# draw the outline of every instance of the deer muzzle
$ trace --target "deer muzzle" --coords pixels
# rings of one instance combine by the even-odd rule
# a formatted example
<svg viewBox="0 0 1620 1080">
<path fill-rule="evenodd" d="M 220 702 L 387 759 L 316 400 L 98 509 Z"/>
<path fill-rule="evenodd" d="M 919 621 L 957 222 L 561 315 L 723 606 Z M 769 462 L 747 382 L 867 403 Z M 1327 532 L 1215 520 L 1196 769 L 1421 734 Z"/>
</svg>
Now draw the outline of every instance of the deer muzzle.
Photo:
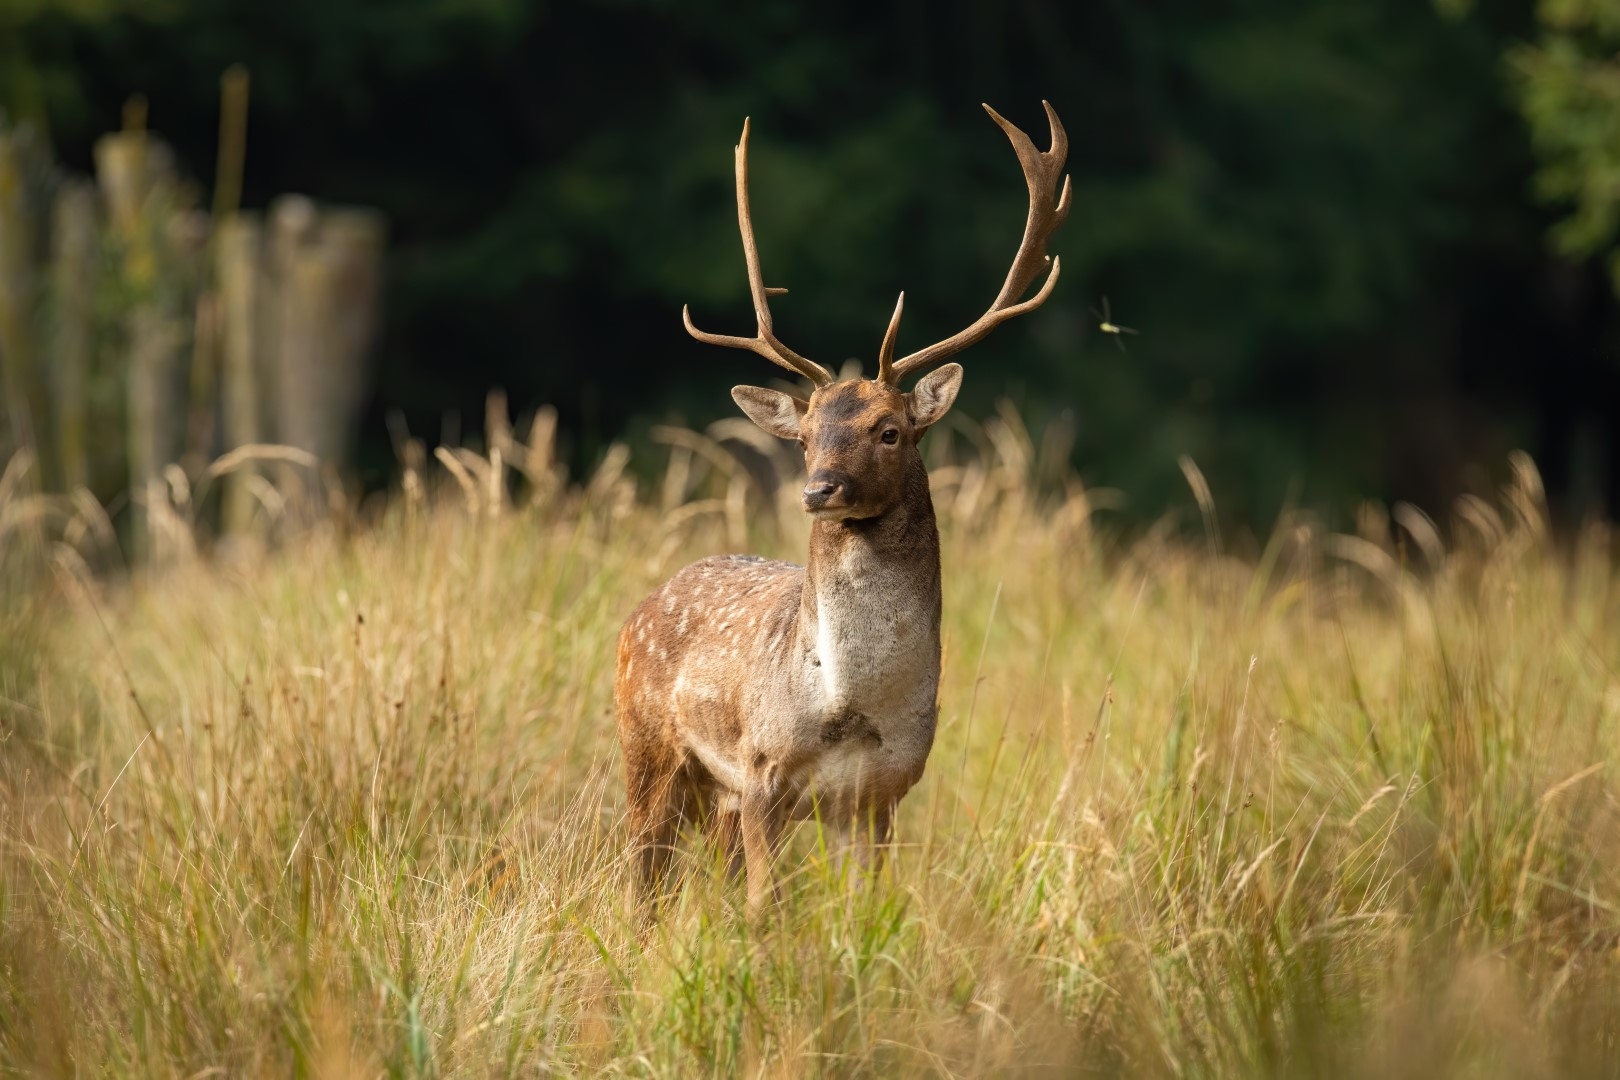
<svg viewBox="0 0 1620 1080">
<path fill-rule="evenodd" d="M 811 513 L 842 508 L 849 505 L 848 492 L 849 486 L 842 477 L 823 471 L 818 471 L 810 477 L 802 493 L 803 503 L 806 510 Z"/>
</svg>

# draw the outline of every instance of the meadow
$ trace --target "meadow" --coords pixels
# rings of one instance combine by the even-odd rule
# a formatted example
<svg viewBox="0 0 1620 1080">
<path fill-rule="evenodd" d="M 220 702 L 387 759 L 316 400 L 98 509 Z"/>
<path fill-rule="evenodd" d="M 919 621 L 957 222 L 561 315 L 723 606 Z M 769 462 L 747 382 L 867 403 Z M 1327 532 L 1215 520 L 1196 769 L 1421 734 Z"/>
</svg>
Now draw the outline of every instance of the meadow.
<svg viewBox="0 0 1620 1080">
<path fill-rule="evenodd" d="M 807 526 L 794 505 L 794 461 L 737 422 L 703 432 L 664 430 L 653 479 L 637 482 L 622 447 L 577 482 L 560 474 L 545 420 L 482 451 L 407 447 L 403 483 L 385 499 L 358 505 L 291 459 L 273 462 L 321 493 L 303 504 L 261 484 L 262 545 L 213 546 L 205 534 L 209 490 L 173 470 L 154 521 L 169 538 L 150 570 L 120 572 L 108 519 L 94 503 L 29 495 L 27 459 L 14 459 L 0 487 L 0 1063 L 6 1075 L 277 1076 L 688 1075 L 1581 1076 L 1620 1072 L 1620 882 L 1612 759 L 1620 734 L 1620 599 L 1606 530 L 1551 537 L 1533 465 L 1515 457 L 1498 498 L 1463 502 L 1433 522 L 1411 507 L 1366 507 L 1347 533 L 1292 511 L 1247 549 L 1224 548 L 1218 500 L 1189 461 L 1189 514 L 1132 533 L 1109 523 L 1116 494 L 1088 490 L 1060 466 L 1063 450 L 1006 414 L 929 437 L 945 567 L 945 663 L 939 736 L 924 779 L 902 804 L 893 855 L 874 879 L 848 880 L 807 825 L 783 853 L 784 901 L 756 926 L 742 915 L 742 891 L 701 843 L 684 849 L 681 889 L 655 923 L 629 903 L 611 689 L 616 630 L 643 594 L 692 557 L 743 549 L 802 561 Z"/>
</svg>

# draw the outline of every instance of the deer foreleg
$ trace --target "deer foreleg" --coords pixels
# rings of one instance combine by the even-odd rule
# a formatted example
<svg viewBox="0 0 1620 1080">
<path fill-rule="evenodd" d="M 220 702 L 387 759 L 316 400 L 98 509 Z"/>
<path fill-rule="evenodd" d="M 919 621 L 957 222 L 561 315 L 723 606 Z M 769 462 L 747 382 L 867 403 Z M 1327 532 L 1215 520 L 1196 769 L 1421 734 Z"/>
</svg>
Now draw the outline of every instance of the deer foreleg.
<svg viewBox="0 0 1620 1080">
<path fill-rule="evenodd" d="M 766 770 L 761 769 L 749 777 L 748 786 L 741 799 L 740 818 L 745 863 L 748 913 L 752 917 L 760 914 L 768 902 L 774 901 L 777 896 L 772 867 L 776 846 L 782 827 L 782 817 L 780 784 L 773 781 Z"/>
<path fill-rule="evenodd" d="M 860 868 L 875 871 L 881 867 L 885 850 L 892 836 L 893 805 L 885 802 L 871 804 L 854 812 L 842 823 L 840 855 L 844 861 L 851 861 Z"/>
<path fill-rule="evenodd" d="M 730 878 L 735 880 L 745 872 L 745 868 L 739 810 L 722 806 L 715 811 L 712 826 L 713 841 L 724 859 L 726 870 Z"/>
</svg>

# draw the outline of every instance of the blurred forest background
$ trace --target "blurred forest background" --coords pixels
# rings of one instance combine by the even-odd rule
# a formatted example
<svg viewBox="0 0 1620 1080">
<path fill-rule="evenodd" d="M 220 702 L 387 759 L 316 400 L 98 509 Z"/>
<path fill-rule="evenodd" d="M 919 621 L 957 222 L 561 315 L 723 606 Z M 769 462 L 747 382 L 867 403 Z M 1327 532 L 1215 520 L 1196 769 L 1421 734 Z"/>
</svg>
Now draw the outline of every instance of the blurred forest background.
<svg viewBox="0 0 1620 1080">
<path fill-rule="evenodd" d="M 965 358 L 970 414 L 1008 397 L 1035 429 L 1056 421 L 1073 430 L 1073 459 L 1088 482 L 1121 490 L 1139 521 L 1187 499 L 1177 456 L 1191 455 L 1209 477 L 1228 522 L 1264 528 L 1288 500 L 1341 513 L 1359 496 L 1408 499 L 1439 513 L 1456 494 L 1492 487 L 1513 446 L 1531 451 L 1565 520 L 1620 509 L 1620 376 L 1615 247 L 1620 198 L 1620 0 L 1325 0 L 853 3 L 483 0 L 131 0 L 0 0 L 0 100 L 11 132 L 30 132 L 57 168 L 106 177 L 97 142 L 109 132 L 148 129 L 173 149 L 174 189 L 213 193 L 217 249 L 239 204 L 294 229 L 321 212 L 284 194 L 368 209 L 349 233 L 381 266 L 360 271 L 359 291 L 380 287 L 380 324 L 354 336 L 370 370 L 354 389 L 351 464 L 366 485 L 386 483 L 395 466 L 389 416 L 430 439 L 478 440 L 487 391 L 503 387 L 518 411 L 554 404 L 574 464 L 589 465 L 614 438 L 642 439 L 649 424 L 730 416 L 729 385 L 772 379 L 763 360 L 693 343 L 680 326 L 681 304 L 708 330 L 752 332 L 732 199 L 731 150 L 744 116 L 753 117 L 753 209 L 770 282 L 793 289 L 774 308 L 782 338 L 825 364 L 872 360 L 897 291 L 908 294 L 902 352 L 955 331 L 987 306 L 1013 254 L 1027 199 L 1011 151 L 978 106 L 985 100 L 1044 141 L 1039 101 L 1051 99 L 1070 132 L 1075 211 L 1053 245 L 1065 265 L 1055 296 L 1038 315 L 1008 325 Z M 1091 313 L 1108 296 L 1115 321 L 1140 329 L 1122 353 Z M 59 312 L 74 275 L 43 273 L 36 307 Z M 221 76 L 239 65 L 238 122 L 222 124 Z"/>
</svg>

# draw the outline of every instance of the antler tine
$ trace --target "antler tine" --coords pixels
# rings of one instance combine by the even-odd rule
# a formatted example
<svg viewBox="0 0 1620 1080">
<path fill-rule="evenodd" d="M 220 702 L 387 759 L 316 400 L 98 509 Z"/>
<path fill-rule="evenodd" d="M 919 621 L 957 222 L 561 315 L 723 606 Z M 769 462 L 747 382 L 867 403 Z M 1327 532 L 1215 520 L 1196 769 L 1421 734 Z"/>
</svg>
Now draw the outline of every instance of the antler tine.
<svg viewBox="0 0 1620 1080">
<path fill-rule="evenodd" d="M 1067 135 L 1050 103 L 1043 101 L 1050 128 L 1050 148 L 1041 153 L 1027 135 L 985 103 L 984 109 L 1008 137 L 1022 166 L 1030 196 L 1030 206 L 1023 237 L 1003 286 L 989 309 L 975 322 L 953 336 L 885 366 L 880 356 L 880 377 L 892 384 L 976 343 L 998 325 L 1040 306 L 1048 298 L 1059 276 L 1060 260 L 1048 256 L 1045 249 L 1051 236 L 1067 217 L 1071 206 L 1071 183 L 1063 173 L 1068 147 Z M 1047 266 L 1051 268 L 1038 293 L 1019 303 L 1019 299 Z M 884 342 L 891 349 L 898 319 L 898 309 Z M 1057 181 L 1062 176 L 1061 190 Z"/>
<path fill-rule="evenodd" d="M 750 124 L 746 118 L 735 152 L 736 198 L 739 226 L 757 324 L 757 334 L 754 338 L 709 333 L 698 329 L 692 322 L 688 307 L 683 306 L 683 322 L 688 332 L 697 340 L 724 347 L 746 349 L 809 379 L 819 387 L 835 381 L 830 371 L 788 348 L 775 337 L 767 297 L 786 293 L 787 289 L 764 286 L 749 206 L 747 152 Z"/>
<path fill-rule="evenodd" d="M 1030 137 L 986 105 L 986 111 L 1008 136 L 1023 168 L 1030 195 L 1030 208 L 1023 240 L 1008 277 L 993 307 L 1002 307 L 1017 300 L 1035 279 L 1047 260 L 1045 249 L 1049 237 L 1066 219 L 1070 209 L 1071 187 L 1070 178 L 1065 175 L 1056 205 L 1051 205 L 1052 192 L 1065 163 L 1068 145 L 1066 133 L 1049 102 L 1042 101 L 1050 127 L 1050 149 L 1044 154 L 1035 147 Z"/>
<path fill-rule="evenodd" d="M 892 383 L 896 381 L 893 372 L 893 355 L 904 302 L 904 291 L 899 294 L 896 306 L 887 329 L 880 349 L 878 381 Z"/>
</svg>

